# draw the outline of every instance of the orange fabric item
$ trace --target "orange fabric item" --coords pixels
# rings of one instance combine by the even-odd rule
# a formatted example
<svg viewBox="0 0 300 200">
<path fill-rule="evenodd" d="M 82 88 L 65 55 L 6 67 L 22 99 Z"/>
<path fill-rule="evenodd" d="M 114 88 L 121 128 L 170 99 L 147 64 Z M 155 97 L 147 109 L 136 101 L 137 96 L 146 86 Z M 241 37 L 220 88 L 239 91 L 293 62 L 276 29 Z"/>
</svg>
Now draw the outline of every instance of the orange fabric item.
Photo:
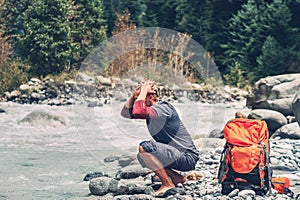
<svg viewBox="0 0 300 200">
<path fill-rule="evenodd" d="M 224 128 L 224 137 L 229 144 L 233 145 L 232 149 L 230 154 L 227 154 L 228 158 L 227 159 L 229 163 L 229 159 L 232 167 L 236 172 L 241 173 L 248 173 L 252 171 L 259 162 L 264 162 L 265 160 L 263 153 L 263 147 L 261 143 L 265 144 L 269 154 L 269 148 L 268 139 L 269 135 L 267 125 L 265 121 L 259 120 L 239 118 L 231 120 L 227 122 Z"/>
<path fill-rule="evenodd" d="M 231 165 L 234 171 L 238 172 L 239 173 L 248 173 L 252 171 L 256 166 L 260 160 L 260 156 L 262 149 L 262 147 L 260 147 L 256 144 L 253 145 L 248 147 L 244 147 L 234 146 L 233 147 L 231 151 Z"/>
<path fill-rule="evenodd" d="M 272 188 L 276 190 L 279 194 L 284 194 L 284 190 L 285 188 L 289 188 L 290 186 L 290 180 L 286 177 L 275 177 L 277 178 L 272 178 Z"/>
<path fill-rule="evenodd" d="M 262 142 L 268 142 L 268 137 L 269 137 L 267 125 L 265 121 L 258 120 L 252 119 L 237 118 L 231 120 L 227 122 L 224 128 L 224 137 L 227 141 L 229 143 L 233 145 L 242 146 L 248 146 Z M 268 143 L 265 144 L 269 147 Z"/>
</svg>

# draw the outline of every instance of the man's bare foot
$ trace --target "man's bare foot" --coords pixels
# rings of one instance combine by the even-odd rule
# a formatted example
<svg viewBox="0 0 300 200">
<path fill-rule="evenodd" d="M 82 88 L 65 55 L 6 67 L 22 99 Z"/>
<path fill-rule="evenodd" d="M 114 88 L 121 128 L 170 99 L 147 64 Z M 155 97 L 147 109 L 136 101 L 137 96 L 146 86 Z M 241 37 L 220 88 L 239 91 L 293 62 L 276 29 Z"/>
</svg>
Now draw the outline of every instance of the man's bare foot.
<svg viewBox="0 0 300 200">
<path fill-rule="evenodd" d="M 166 171 L 168 175 L 171 179 L 173 183 L 175 186 L 180 183 L 182 184 L 186 181 L 186 177 L 180 174 L 175 171 L 170 169 L 166 169 Z"/>
<path fill-rule="evenodd" d="M 174 186 L 176 185 L 171 186 L 173 185 L 167 186 L 162 185 L 155 193 L 155 195 L 159 195 L 163 194 L 168 190 L 176 187 Z"/>
<path fill-rule="evenodd" d="M 186 177 L 182 175 L 174 177 L 171 177 L 172 181 L 175 186 L 179 184 L 180 182 L 182 184 L 186 182 Z"/>
</svg>

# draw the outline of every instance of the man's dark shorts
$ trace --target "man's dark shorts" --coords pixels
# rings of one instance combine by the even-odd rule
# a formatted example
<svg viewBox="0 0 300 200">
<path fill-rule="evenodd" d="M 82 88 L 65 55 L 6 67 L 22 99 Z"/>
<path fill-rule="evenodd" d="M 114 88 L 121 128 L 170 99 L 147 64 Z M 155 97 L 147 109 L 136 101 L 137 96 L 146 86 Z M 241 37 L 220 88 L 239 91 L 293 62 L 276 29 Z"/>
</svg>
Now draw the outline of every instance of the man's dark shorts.
<svg viewBox="0 0 300 200">
<path fill-rule="evenodd" d="M 158 160 L 160 160 L 164 167 L 168 169 L 173 169 L 181 171 L 187 171 L 194 170 L 197 162 L 199 158 L 198 154 L 188 150 L 184 152 L 182 152 L 170 145 L 157 142 L 153 141 L 155 140 L 151 140 L 149 141 L 145 141 L 140 143 L 140 144 L 146 152 L 150 153 L 155 156 Z M 146 167 L 146 165 L 142 159 L 140 158 L 140 154 L 138 154 L 138 159 L 140 163 L 143 167 Z"/>
</svg>

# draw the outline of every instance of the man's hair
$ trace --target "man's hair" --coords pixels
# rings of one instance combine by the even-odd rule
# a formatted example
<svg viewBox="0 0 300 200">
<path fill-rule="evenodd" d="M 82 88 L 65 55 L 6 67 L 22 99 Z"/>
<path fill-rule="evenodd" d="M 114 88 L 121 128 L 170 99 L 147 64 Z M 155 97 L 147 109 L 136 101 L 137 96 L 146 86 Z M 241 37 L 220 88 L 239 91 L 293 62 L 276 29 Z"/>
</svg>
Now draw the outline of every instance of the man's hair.
<svg viewBox="0 0 300 200">
<path fill-rule="evenodd" d="M 156 85 L 153 85 L 152 87 L 153 95 L 154 93 L 156 97 L 159 97 L 160 96 L 159 89 Z"/>
</svg>

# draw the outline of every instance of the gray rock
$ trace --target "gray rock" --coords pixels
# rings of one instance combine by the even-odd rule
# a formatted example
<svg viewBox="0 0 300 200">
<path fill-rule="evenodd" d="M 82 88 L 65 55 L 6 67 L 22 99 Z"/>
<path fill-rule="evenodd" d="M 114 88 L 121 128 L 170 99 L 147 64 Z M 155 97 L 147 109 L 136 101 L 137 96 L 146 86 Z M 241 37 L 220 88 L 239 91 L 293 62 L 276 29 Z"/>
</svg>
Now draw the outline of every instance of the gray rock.
<svg viewBox="0 0 300 200">
<path fill-rule="evenodd" d="M 128 187 L 124 184 L 121 182 L 109 177 L 97 177 L 99 178 L 94 178 L 90 181 L 89 185 L 89 189 L 91 193 L 91 194 L 96 195 L 102 196 L 107 194 L 110 193 L 116 193 L 121 194 L 125 193 L 126 194 L 128 190 Z"/>
<path fill-rule="evenodd" d="M 279 112 L 286 116 L 289 115 L 293 115 L 292 106 L 292 102 L 293 98 L 284 98 L 282 99 L 269 100 L 267 101 L 261 102 L 252 106 L 253 109 L 265 109 L 274 110 Z"/>
<path fill-rule="evenodd" d="M 292 106 L 293 112 L 297 121 L 300 127 L 300 91 L 298 91 L 295 96 L 292 102 Z"/>
<path fill-rule="evenodd" d="M 30 88 L 31 87 L 27 84 L 23 84 L 19 86 L 19 90 L 22 92 L 27 92 Z"/>
<path fill-rule="evenodd" d="M 103 77 L 104 76 L 100 76 L 96 77 L 98 78 L 100 84 L 103 85 L 111 86 L 112 84 L 112 83 L 111 79 Z"/>
<path fill-rule="evenodd" d="M 103 105 L 103 103 L 102 102 L 98 100 L 94 100 L 94 101 L 89 102 L 87 106 L 90 107 L 102 107 Z"/>
<path fill-rule="evenodd" d="M 37 78 L 31 78 L 30 81 L 34 83 L 40 84 L 41 82 L 41 80 Z"/>
<path fill-rule="evenodd" d="M 239 196 L 243 197 L 244 199 L 248 198 L 246 197 L 249 196 L 254 199 L 256 194 L 255 195 L 255 191 L 251 190 L 243 190 L 239 192 L 238 195 Z"/>
<path fill-rule="evenodd" d="M 300 84 L 300 73 L 296 74 L 288 74 L 269 77 L 263 78 L 256 82 L 252 90 L 252 94 L 247 98 L 247 106 L 254 108 L 259 108 L 275 110 L 280 112 L 285 115 L 292 115 L 293 111 L 291 106 L 292 100 L 296 92 L 298 92 Z"/>
<path fill-rule="evenodd" d="M 126 156 L 119 159 L 118 162 L 121 167 L 125 167 L 129 165 L 135 160 L 137 159 L 136 156 L 137 155 L 132 155 L 130 156 Z"/>
<path fill-rule="evenodd" d="M 213 129 L 215 130 L 212 130 L 209 134 L 208 138 L 224 138 L 224 134 L 222 130 L 217 129 Z"/>
<path fill-rule="evenodd" d="M 121 169 L 117 172 L 116 177 L 118 179 L 132 179 L 141 176 L 143 177 L 153 172 L 151 170 L 147 168 L 143 168 L 140 164 L 137 164 L 133 165 L 127 166 Z"/>
<path fill-rule="evenodd" d="M 285 116 L 279 112 L 273 110 L 263 109 L 254 109 L 249 113 L 248 118 L 255 119 L 260 119 L 265 120 L 268 126 L 268 129 L 272 132 L 276 131 L 276 130 L 282 126 L 287 124 L 287 120 Z"/>
<path fill-rule="evenodd" d="M 101 195 L 99 196 L 106 195 L 108 192 L 109 194 L 109 185 L 112 178 L 106 177 L 98 177 L 100 178 L 95 178 L 90 181 L 89 185 L 89 189 L 91 193 L 91 194 L 96 195 Z"/>
<path fill-rule="evenodd" d="M 5 113 L 6 111 L 4 109 L 0 108 L 0 113 Z"/>
<path fill-rule="evenodd" d="M 138 194 L 134 195 L 122 195 L 116 196 L 115 195 L 114 200 L 152 200 L 156 199 L 156 198 L 150 195 L 141 194 Z"/>
<path fill-rule="evenodd" d="M 238 196 L 239 192 L 239 189 L 236 189 L 234 190 L 227 195 L 231 198 L 232 198 L 236 196 Z"/>
<path fill-rule="evenodd" d="M 300 139 L 300 128 L 297 122 L 293 122 L 295 123 L 288 124 L 283 126 L 276 131 L 271 137 L 272 138 L 276 138 L 278 137 L 282 139 L 287 139 L 285 138 L 294 139 Z"/>
<path fill-rule="evenodd" d="M 91 172 L 87 174 L 86 174 L 83 180 L 85 181 L 89 181 L 93 179 L 93 178 L 104 177 L 102 176 L 106 177 L 110 177 L 108 175 L 101 172 Z"/>
<path fill-rule="evenodd" d="M 148 186 L 147 186 L 131 183 L 127 184 L 126 185 L 128 189 L 126 193 L 127 194 L 147 194 L 149 195 L 154 194 L 154 191 L 152 187 Z"/>
<path fill-rule="evenodd" d="M 54 127 L 63 125 L 64 127 L 66 124 L 66 120 L 61 116 L 42 110 L 35 110 L 27 115 L 22 119 L 18 122 L 18 124 L 27 123 L 33 126 L 43 127 L 48 126 Z"/>
</svg>

